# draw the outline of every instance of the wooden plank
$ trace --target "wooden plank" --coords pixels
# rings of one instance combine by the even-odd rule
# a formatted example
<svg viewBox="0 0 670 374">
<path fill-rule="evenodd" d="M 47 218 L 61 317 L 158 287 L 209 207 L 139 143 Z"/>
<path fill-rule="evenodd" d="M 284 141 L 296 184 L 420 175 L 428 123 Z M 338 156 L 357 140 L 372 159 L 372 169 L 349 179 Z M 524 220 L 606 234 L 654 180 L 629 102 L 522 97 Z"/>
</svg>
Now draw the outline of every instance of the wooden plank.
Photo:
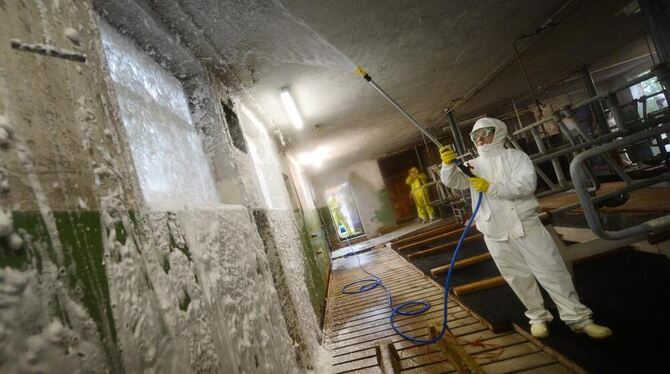
<svg viewBox="0 0 670 374">
<path fill-rule="evenodd" d="M 356 344 L 333 348 L 334 356 L 339 356 L 365 349 L 367 349 L 374 345 L 374 342 L 370 341 L 366 342 L 361 342 Z M 478 322 L 472 324 L 452 329 L 452 333 L 457 336 L 465 335 L 478 332 L 486 331 L 485 326 Z M 378 338 L 390 338 L 395 345 L 398 351 L 404 348 L 416 346 L 416 344 L 408 341 L 394 333 L 388 333 L 381 336 Z M 426 328 L 425 323 L 410 330 L 406 330 L 405 332 L 411 334 L 416 337 L 427 337 Z"/>
<path fill-rule="evenodd" d="M 570 374 L 575 372 L 569 368 L 557 362 L 558 363 L 549 364 L 545 366 L 540 366 L 532 369 L 520 371 L 516 372 L 520 374 L 522 373 L 529 374 L 533 373 L 552 374 Z"/>
<path fill-rule="evenodd" d="M 346 331 L 346 329 L 352 329 L 361 328 L 362 326 L 371 325 L 379 321 L 384 320 L 388 321 L 390 310 L 386 310 L 364 316 L 356 316 L 356 318 L 348 319 L 341 319 L 334 322 L 328 331 L 332 331 L 334 333 L 339 333 L 339 331 Z M 455 315 L 457 316 L 465 310 L 460 305 L 456 305 L 447 309 L 450 317 Z M 395 321 L 400 321 L 413 318 L 411 316 L 398 316 Z M 442 311 L 442 305 L 435 307 L 438 310 Z"/>
<path fill-rule="evenodd" d="M 378 321 L 377 325 L 372 326 L 344 333 L 340 331 L 337 332 L 337 338 L 333 337 L 333 341 L 337 341 L 344 338 L 363 335 L 378 331 L 385 328 L 390 328 L 390 322 L 388 318 L 383 319 L 385 320 Z M 418 319 L 419 317 L 428 318 L 436 318 L 440 317 L 443 318 L 443 310 L 441 309 L 431 310 L 420 316 L 412 316 L 413 318 L 399 320 L 397 319 L 394 320 L 396 327 L 401 328 L 411 323 L 413 319 Z M 456 318 L 449 316 L 447 321 L 450 326 L 456 326 L 456 322 L 467 318 L 475 318 L 464 311 L 461 317 Z"/>
<path fill-rule="evenodd" d="M 389 309 L 378 309 L 361 314 L 337 321 L 332 324 L 334 327 L 349 326 L 349 323 L 353 324 L 362 321 L 367 321 L 368 318 L 379 318 L 380 316 L 383 318 L 388 318 L 390 311 Z M 449 314 L 453 311 L 458 311 L 462 310 L 460 306 L 456 305 L 452 311 L 452 307 L 448 307 Z"/>
<path fill-rule="evenodd" d="M 441 234 L 425 238 L 414 242 L 410 242 L 405 244 L 401 246 L 397 246 L 397 250 L 399 252 L 415 248 L 421 246 L 428 245 L 437 241 L 441 241 L 461 235 L 465 228 L 461 225 L 460 227 L 448 232 Z"/>
<path fill-rule="evenodd" d="M 342 348 L 351 345 L 380 339 L 396 335 L 392 327 L 388 324 L 371 333 L 356 336 L 340 339 L 331 339 L 329 347 L 333 349 Z M 412 335 L 412 333 L 420 329 L 424 329 L 437 322 L 441 324 L 443 319 L 442 315 L 424 317 L 423 315 L 417 317 L 404 325 L 403 328 L 399 328 L 400 331 L 406 334 Z M 470 316 L 465 318 L 453 321 L 450 325 L 451 330 L 456 331 L 460 328 L 480 323 L 473 317 Z"/>
<path fill-rule="evenodd" d="M 482 374 L 484 373 L 480 366 L 475 361 L 463 348 L 459 343 L 456 337 L 447 331 L 437 343 L 444 353 L 449 359 L 458 372 L 465 372 Z M 431 326 L 429 336 L 434 337 L 438 337 L 436 326 Z"/>
<path fill-rule="evenodd" d="M 506 373 L 514 371 L 526 370 L 543 366 L 555 362 L 553 358 L 542 351 L 537 352 L 521 356 L 510 357 L 510 358 L 483 365 L 482 366 L 486 373 L 494 374 L 501 373 Z"/>
<path fill-rule="evenodd" d="M 379 366 L 372 366 L 368 367 L 364 367 L 356 369 L 341 371 L 336 371 L 334 374 L 384 374 Z"/>
<path fill-rule="evenodd" d="M 386 294 L 379 289 L 356 295 L 342 295 L 340 286 L 363 277 L 356 261 L 346 260 L 335 265 L 330 277 L 325 323 L 328 328 L 324 330 L 324 344 L 334 351 L 333 364 L 334 373 L 382 373 L 375 347 L 383 341 L 391 345 L 392 349 L 404 373 L 455 372 L 454 368 L 444 355 L 436 354 L 436 348 L 407 341 L 395 333 L 388 323 L 389 309 L 385 306 Z M 527 339 L 520 333 L 497 334 L 491 331 L 455 297 L 451 297 L 448 310 L 449 327 L 458 338 L 457 343 L 489 372 L 488 367 L 498 371 L 512 370 L 516 371 L 543 368 L 561 373 L 565 372 L 566 365 L 559 365 L 553 357 L 537 355 L 544 348 Z M 395 305 L 408 300 L 425 299 L 434 307 L 422 316 L 398 316 L 396 321 L 401 331 L 422 338 L 427 338 L 427 324 L 441 324 L 443 316 L 443 288 L 389 248 L 380 248 L 361 256 L 361 261 L 368 264 L 364 268 L 384 273 L 382 280 L 389 285 Z M 496 357 L 497 351 L 502 348 L 502 353 Z M 373 265 L 370 261 L 379 262 Z"/>
<path fill-rule="evenodd" d="M 552 348 L 545 345 L 538 339 L 534 337 L 524 329 L 516 324 L 512 324 L 514 331 L 515 331 L 539 347 L 545 352 L 551 356 L 559 362 L 573 371 L 573 372 L 581 374 L 585 374 L 588 372 L 577 364 L 564 356 Z"/>
<path fill-rule="evenodd" d="M 386 305 L 388 299 L 387 294 L 381 287 L 379 291 L 367 291 L 368 299 L 360 298 L 350 303 L 345 303 L 343 302 L 332 305 L 328 310 L 332 313 L 336 313 L 342 311 L 349 311 L 363 307 L 374 305 Z M 409 298 L 414 299 L 436 297 L 443 294 L 443 292 L 432 287 L 425 287 L 425 284 L 422 289 L 416 285 L 410 285 L 407 287 L 397 288 L 397 291 L 390 289 L 389 292 L 393 295 L 393 299 L 394 304 L 398 304 L 397 300 Z"/>
<path fill-rule="evenodd" d="M 477 264 L 491 259 L 491 254 L 488 252 L 481 254 L 466 258 L 455 262 L 454 265 L 454 270 L 459 269 Z M 449 272 L 450 264 L 441 266 L 437 267 L 431 269 L 431 276 L 436 276 Z"/>
<path fill-rule="evenodd" d="M 473 356 L 482 366 L 493 363 L 506 360 L 512 358 L 526 355 L 541 351 L 541 349 L 532 343 L 528 341 L 521 343 L 504 347 L 501 351 L 500 355 L 492 357 L 486 357 L 491 352 L 484 352 L 474 353 Z"/>
<path fill-rule="evenodd" d="M 465 344 L 464 349 L 468 352 L 474 355 L 478 353 L 495 351 L 501 348 L 526 342 L 529 342 L 522 335 L 514 333 L 510 333 L 506 335 L 485 339 L 472 339 L 472 344 Z M 461 341 L 465 341 L 469 339 L 462 338 Z"/>
<path fill-rule="evenodd" d="M 357 370 L 370 368 L 378 366 L 377 358 L 373 355 L 372 357 L 368 357 L 361 359 L 338 364 L 332 366 L 334 373 L 341 373 L 352 372 Z"/>
<path fill-rule="evenodd" d="M 370 347 L 370 348 L 362 350 L 345 355 L 331 358 L 332 366 L 344 364 L 348 362 L 353 361 L 364 359 L 372 357 L 375 357 L 375 351 L 374 347 Z"/>
<path fill-rule="evenodd" d="M 436 373 L 455 372 L 455 369 L 448 361 L 444 360 L 442 361 L 427 365 L 416 366 L 411 368 L 407 370 L 402 371 L 403 374 L 431 374 Z"/>
<path fill-rule="evenodd" d="M 458 240 L 431 248 L 411 254 L 408 257 L 410 260 L 422 257 L 430 256 L 448 251 L 455 248 L 458 244 Z M 463 244 L 480 241 L 483 240 L 483 234 L 476 234 L 468 237 L 464 239 Z"/>
<path fill-rule="evenodd" d="M 442 363 L 447 362 L 447 358 L 441 350 L 437 350 L 432 352 L 412 357 L 412 358 L 401 360 L 400 366 L 403 371 L 403 373 L 410 369 L 415 369 L 417 368 L 429 366 L 436 363 Z"/>
<path fill-rule="evenodd" d="M 505 279 L 501 276 L 498 276 L 470 283 L 460 286 L 452 288 L 454 294 L 459 295 L 463 295 L 496 287 L 501 286 L 506 284 Z"/>
<path fill-rule="evenodd" d="M 382 318 L 365 324 L 330 332 L 326 332 L 326 335 L 331 336 L 340 336 L 361 331 L 366 331 L 370 328 L 387 324 L 389 323 L 387 315 Z M 466 310 L 459 310 L 455 312 L 449 312 L 448 317 L 448 322 L 471 316 Z M 395 317 L 396 325 L 403 327 L 406 320 L 413 318 L 413 316 L 401 316 L 403 315 Z M 424 315 L 443 315 L 443 308 L 441 307 L 432 308 Z"/>
<path fill-rule="evenodd" d="M 399 374 L 401 370 L 401 361 L 398 353 L 395 347 L 392 343 L 386 341 L 385 345 L 387 350 L 388 350 L 391 363 L 392 367 L 392 373 L 395 374 Z"/>
<path fill-rule="evenodd" d="M 389 305 L 387 303 L 387 298 L 384 296 L 359 305 L 348 306 L 343 308 L 334 308 L 329 311 L 333 317 L 338 319 L 343 318 L 349 318 L 373 311 L 383 309 L 389 309 Z M 437 293 L 433 290 L 428 289 L 415 293 L 409 293 L 393 298 L 394 305 L 413 300 L 418 300 L 431 301 L 434 303 L 442 300 L 442 295 Z M 453 302 L 449 302 L 448 307 L 453 307 L 458 305 Z"/>
<path fill-rule="evenodd" d="M 374 289 L 355 295 L 368 296 L 357 298 L 349 302 L 342 302 L 334 304 L 329 310 L 334 313 L 340 311 L 353 310 L 361 307 L 373 304 L 386 305 L 388 297 L 387 294 L 381 286 Z M 412 283 L 398 287 L 394 290 L 385 284 L 390 293 L 396 298 L 401 298 L 406 296 L 407 294 L 416 295 L 416 297 L 427 297 L 433 295 L 440 295 L 442 292 L 429 285 L 426 285 L 424 281 L 420 283 Z"/>
<path fill-rule="evenodd" d="M 437 236 L 442 234 L 451 232 L 459 229 L 463 227 L 463 223 L 452 223 L 454 224 L 445 225 L 428 231 L 403 238 L 393 241 L 392 239 L 391 244 L 392 248 L 396 248 L 404 246 L 408 244 L 418 242 L 425 239 Z"/>
</svg>

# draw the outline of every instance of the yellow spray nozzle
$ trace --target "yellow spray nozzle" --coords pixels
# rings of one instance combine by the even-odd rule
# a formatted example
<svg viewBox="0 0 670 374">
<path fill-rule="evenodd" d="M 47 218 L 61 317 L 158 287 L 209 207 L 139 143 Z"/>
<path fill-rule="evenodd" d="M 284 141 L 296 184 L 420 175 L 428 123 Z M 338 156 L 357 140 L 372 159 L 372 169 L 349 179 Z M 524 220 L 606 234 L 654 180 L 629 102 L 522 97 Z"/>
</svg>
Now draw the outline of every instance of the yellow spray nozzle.
<svg viewBox="0 0 670 374">
<path fill-rule="evenodd" d="M 367 74 L 367 73 L 361 66 L 357 65 L 356 66 L 355 73 L 364 79 Z"/>
</svg>

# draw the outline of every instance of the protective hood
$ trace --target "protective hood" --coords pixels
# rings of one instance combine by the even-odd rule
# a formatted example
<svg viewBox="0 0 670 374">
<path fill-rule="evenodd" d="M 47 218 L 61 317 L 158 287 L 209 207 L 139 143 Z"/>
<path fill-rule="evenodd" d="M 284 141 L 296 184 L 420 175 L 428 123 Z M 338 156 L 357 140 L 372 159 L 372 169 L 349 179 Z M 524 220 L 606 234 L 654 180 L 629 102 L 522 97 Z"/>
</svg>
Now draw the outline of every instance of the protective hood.
<svg viewBox="0 0 670 374">
<path fill-rule="evenodd" d="M 507 127 L 505 123 L 497 119 L 486 117 L 477 120 L 471 132 L 471 133 L 481 128 L 494 127 L 495 129 L 494 137 L 492 143 L 481 146 L 476 146 L 480 156 L 485 157 L 496 155 L 504 149 L 504 145 L 507 134 Z"/>
</svg>

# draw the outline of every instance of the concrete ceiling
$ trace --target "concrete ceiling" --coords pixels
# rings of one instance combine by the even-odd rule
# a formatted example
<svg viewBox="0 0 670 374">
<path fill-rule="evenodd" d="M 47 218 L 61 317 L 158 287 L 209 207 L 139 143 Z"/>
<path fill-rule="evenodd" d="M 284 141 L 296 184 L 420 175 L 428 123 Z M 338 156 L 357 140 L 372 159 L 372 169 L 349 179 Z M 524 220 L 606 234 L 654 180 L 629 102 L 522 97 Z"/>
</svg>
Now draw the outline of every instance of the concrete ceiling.
<svg viewBox="0 0 670 374">
<path fill-rule="evenodd" d="M 511 64 L 497 71 L 496 78 L 456 112 L 459 119 L 481 114 L 485 110 L 528 94 L 516 61 L 510 59 L 513 40 L 523 34 L 532 33 L 560 8 L 564 9 L 555 19 L 559 24 L 548 28 L 523 55 L 532 83 L 538 86 L 583 64 L 592 63 L 645 33 L 640 15 L 625 15 L 621 11 L 631 0 L 570 1 L 560 0 L 457 1 L 453 0 L 378 0 L 372 1 L 252 0 L 136 0 L 180 36 L 181 40 L 205 64 L 224 66 L 228 74 L 232 72 L 244 89 L 243 102 L 252 109 L 263 112 L 286 136 L 291 152 L 298 154 L 324 146 L 328 154 L 324 170 L 391 152 L 421 139 L 420 134 L 363 80 L 352 72 L 352 61 L 364 67 L 377 82 L 422 123 L 431 124 L 452 101 L 462 97 L 486 76 L 507 60 Z M 294 130 L 280 102 L 279 94 L 282 87 L 289 87 L 306 124 L 302 130 Z"/>
</svg>

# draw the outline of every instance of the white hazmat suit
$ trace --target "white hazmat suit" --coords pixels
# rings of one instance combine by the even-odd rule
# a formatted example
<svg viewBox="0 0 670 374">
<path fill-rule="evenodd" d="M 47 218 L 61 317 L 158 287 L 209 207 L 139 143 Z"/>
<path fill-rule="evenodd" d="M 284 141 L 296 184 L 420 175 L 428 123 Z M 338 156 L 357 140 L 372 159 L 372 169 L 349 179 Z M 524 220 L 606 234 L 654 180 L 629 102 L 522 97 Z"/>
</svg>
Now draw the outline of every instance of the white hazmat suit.
<svg viewBox="0 0 670 374">
<path fill-rule="evenodd" d="M 569 273 L 556 245 L 538 217 L 538 203 L 534 195 L 536 187 L 536 176 L 531 158 L 520 150 L 503 148 L 508 129 L 502 121 L 491 118 L 481 118 L 474 125 L 473 132 L 481 128 L 496 127 L 492 143 L 477 147 L 480 156 L 468 162 L 473 173 L 489 182 L 488 190 L 484 194 L 481 206 L 475 221 L 478 230 L 483 233 L 486 244 L 501 274 L 527 309 L 526 315 L 532 324 L 548 322 L 554 318 L 545 308 L 537 281 L 543 286 L 557 306 L 560 318 L 573 329 L 580 329 L 591 323 L 591 310 L 580 302 Z M 453 164 L 442 164 L 441 180 L 448 187 L 456 189 L 471 188 L 468 178 Z M 473 208 L 479 193 L 471 189 Z"/>
</svg>

